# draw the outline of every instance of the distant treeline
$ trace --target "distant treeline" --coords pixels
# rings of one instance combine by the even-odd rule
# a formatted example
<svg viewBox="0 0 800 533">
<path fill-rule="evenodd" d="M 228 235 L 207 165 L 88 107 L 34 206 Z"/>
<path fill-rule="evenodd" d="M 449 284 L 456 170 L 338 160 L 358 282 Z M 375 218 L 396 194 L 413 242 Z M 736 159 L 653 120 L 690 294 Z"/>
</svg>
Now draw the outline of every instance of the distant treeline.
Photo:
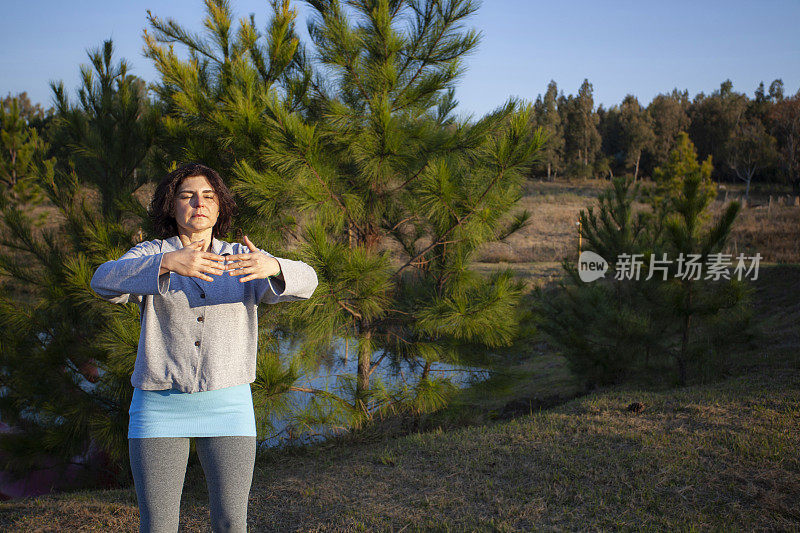
<svg viewBox="0 0 800 533">
<path fill-rule="evenodd" d="M 559 175 L 581 177 L 618 175 L 651 176 L 655 168 L 664 164 L 680 131 L 687 131 L 701 159 L 711 156 L 714 167 L 714 178 L 719 181 L 753 181 L 791 184 L 795 192 L 800 192 L 800 91 L 793 96 L 786 97 L 782 80 L 776 79 L 766 89 L 763 81 L 758 87 L 753 98 L 733 90 L 733 83 L 729 79 L 710 95 L 700 93 L 690 100 L 687 90 L 658 95 L 644 108 L 633 94 L 626 96 L 621 104 L 606 109 L 601 105 L 595 109 L 592 84 L 585 80 L 576 95 L 566 95 L 551 81 L 544 96 L 539 95 L 535 103 L 535 121 L 550 135 L 540 163 L 533 168 L 533 176 L 551 179 Z"/>
<path fill-rule="evenodd" d="M 539 95 L 534 104 L 534 121 L 548 134 L 548 141 L 539 162 L 532 169 L 532 176 L 551 180 L 559 176 L 574 177 L 612 177 L 616 175 L 651 176 L 656 168 L 663 165 L 680 132 L 685 130 L 696 147 L 701 161 L 711 156 L 714 169 L 713 178 L 718 181 L 766 182 L 791 185 L 795 194 L 800 194 L 800 91 L 787 98 L 782 80 L 776 79 L 766 88 L 762 81 L 751 99 L 747 94 L 734 91 L 732 81 L 726 80 L 710 96 L 700 92 L 691 100 L 687 90 L 658 95 L 645 108 L 634 95 L 627 95 L 620 104 L 606 108 L 594 105 L 592 84 L 585 79 L 576 95 L 566 95 L 551 80 L 544 95 Z M 32 104 L 24 92 L 15 97 L 8 95 L 2 102 L 3 111 L 10 111 L 13 97 L 19 101 L 21 118 L 41 134 L 55 111 Z"/>
</svg>

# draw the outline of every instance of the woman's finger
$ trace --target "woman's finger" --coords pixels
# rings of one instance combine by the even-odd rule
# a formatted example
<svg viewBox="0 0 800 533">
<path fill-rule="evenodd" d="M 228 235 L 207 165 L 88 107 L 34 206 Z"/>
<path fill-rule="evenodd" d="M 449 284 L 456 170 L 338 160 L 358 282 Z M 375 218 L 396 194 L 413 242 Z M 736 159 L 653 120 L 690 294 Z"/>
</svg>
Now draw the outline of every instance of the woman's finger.
<svg viewBox="0 0 800 533">
<path fill-rule="evenodd" d="M 204 259 L 223 262 L 224 260 L 225 262 L 226 257 L 215 253 L 209 252 L 202 252 L 202 253 L 201 257 Z"/>
<path fill-rule="evenodd" d="M 204 267 L 204 268 L 217 270 L 221 272 L 223 272 L 225 268 L 225 266 L 216 262 L 206 260 L 200 263 L 200 266 Z"/>
<path fill-rule="evenodd" d="M 229 263 L 225 266 L 226 270 L 236 270 L 247 267 L 254 266 L 257 264 L 254 260 L 243 260 L 240 261 Z"/>
<path fill-rule="evenodd" d="M 257 271 L 253 271 L 253 272 L 238 281 L 243 282 L 245 282 L 256 279 L 264 279 L 268 276 L 265 276 L 261 273 Z"/>
<path fill-rule="evenodd" d="M 194 270 L 199 273 L 208 274 L 221 275 L 225 274 L 223 270 L 212 266 L 204 265 L 197 265 Z"/>
<path fill-rule="evenodd" d="M 238 276 L 244 274 L 248 274 L 252 273 L 256 271 L 255 267 L 249 266 L 251 267 L 246 267 L 239 269 L 231 271 L 230 270 L 230 275 L 234 276 Z"/>
<path fill-rule="evenodd" d="M 249 253 L 244 253 L 240 254 L 234 254 L 226 256 L 225 257 L 229 262 L 234 261 L 238 261 L 252 259 L 253 255 Z"/>
</svg>

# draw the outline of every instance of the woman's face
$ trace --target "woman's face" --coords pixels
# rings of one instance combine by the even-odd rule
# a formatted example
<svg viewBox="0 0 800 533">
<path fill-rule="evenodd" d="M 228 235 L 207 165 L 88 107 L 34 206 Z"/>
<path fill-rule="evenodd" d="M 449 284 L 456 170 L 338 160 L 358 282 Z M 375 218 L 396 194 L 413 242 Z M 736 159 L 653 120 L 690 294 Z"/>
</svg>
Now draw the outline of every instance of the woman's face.
<svg viewBox="0 0 800 533">
<path fill-rule="evenodd" d="M 186 233 L 193 234 L 211 228 L 216 224 L 219 214 L 219 207 L 217 194 L 205 176 L 193 176 L 184 179 L 177 188 L 173 206 L 175 219 L 178 226 Z"/>
</svg>

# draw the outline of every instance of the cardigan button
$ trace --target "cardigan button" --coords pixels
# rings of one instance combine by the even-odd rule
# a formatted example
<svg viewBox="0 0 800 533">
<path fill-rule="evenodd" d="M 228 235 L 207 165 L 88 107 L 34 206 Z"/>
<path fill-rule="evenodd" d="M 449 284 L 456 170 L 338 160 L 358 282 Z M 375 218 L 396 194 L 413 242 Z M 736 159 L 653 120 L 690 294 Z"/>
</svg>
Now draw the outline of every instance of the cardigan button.
<svg viewBox="0 0 800 533">
<path fill-rule="evenodd" d="M 205 319 L 201 316 L 200 316 L 196 318 L 198 322 L 203 322 L 204 320 Z"/>
<path fill-rule="evenodd" d="M 201 293 L 200 297 L 203 298 L 207 297 L 206 296 L 205 293 Z"/>
<path fill-rule="evenodd" d="M 195 346 L 200 346 L 200 341 L 196 341 L 195 344 Z"/>
</svg>

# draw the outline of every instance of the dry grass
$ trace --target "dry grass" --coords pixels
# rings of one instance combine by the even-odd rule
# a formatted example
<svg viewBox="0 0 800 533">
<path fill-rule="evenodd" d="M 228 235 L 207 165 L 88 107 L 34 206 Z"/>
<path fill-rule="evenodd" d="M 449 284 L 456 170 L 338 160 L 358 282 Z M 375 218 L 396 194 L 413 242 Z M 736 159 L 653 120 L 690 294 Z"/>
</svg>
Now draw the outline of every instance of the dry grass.
<svg viewBox="0 0 800 533">
<path fill-rule="evenodd" d="M 527 195 L 520 201 L 520 209 L 528 210 L 531 214 L 528 224 L 516 233 L 510 236 L 505 243 L 486 243 L 479 251 L 478 261 L 489 263 L 505 262 L 512 263 L 557 262 L 564 257 L 577 256 L 578 238 L 577 220 L 579 211 L 597 203 L 597 196 L 608 183 L 598 180 L 588 180 L 581 185 L 566 183 L 532 182 L 528 184 Z"/>
<path fill-rule="evenodd" d="M 527 195 L 522 199 L 520 207 L 532 212 L 528 225 L 509 238 L 507 243 L 493 243 L 484 245 L 479 251 L 478 263 L 524 263 L 557 262 L 566 257 L 577 258 L 578 240 L 577 218 L 579 212 L 597 204 L 597 196 L 611 184 L 604 180 L 585 180 L 574 182 L 530 182 L 527 187 Z M 745 253 L 750 256 L 759 251 L 764 262 L 781 263 L 800 263 L 800 200 L 774 190 L 755 187 L 751 192 L 749 206 L 742 209 L 734 224 L 725 253 Z M 739 198 L 742 192 L 738 183 L 722 189 L 712 206 L 714 218 L 721 213 L 728 201 Z M 646 208 L 643 204 L 634 203 L 634 210 Z"/>
<path fill-rule="evenodd" d="M 660 530 L 788 531 L 800 528 L 800 512 L 796 504 L 800 491 L 800 461 L 795 451 L 800 443 L 800 378 L 796 367 L 734 378 L 720 383 L 661 392 L 622 388 L 596 393 L 553 409 L 495 423 L 448 432 L 419 433 L 381 443 L 319 448 L 304 455 L 264 457 L 257 462 L 250 498 L 249 519 L 250 531 L 491 531 L 647 529 Z M 135 531 L 138 523 L 131 490 L 53 496 L 0 504 L 0 525 L 10 531 Z M 187 476 L 182 508 L 181 531 L 207 531 L 208 511 L 201 504 L 205 486 L 196 467 Z M 643 403 L 646 409 L 637 416 L 624 409 L 635 400 Z"/>
<path fill-rule="evenodd" d="M 779 204 L 775 201 L 771 206 L 767 204 L 743 209 L 738 216 L 730 235 L 726 252 L 735 255 L 742 252 L 749 256 L 760 253 L 763 261 L 779 263 L 800 263 L 800 206 Z"/>
</svg>

